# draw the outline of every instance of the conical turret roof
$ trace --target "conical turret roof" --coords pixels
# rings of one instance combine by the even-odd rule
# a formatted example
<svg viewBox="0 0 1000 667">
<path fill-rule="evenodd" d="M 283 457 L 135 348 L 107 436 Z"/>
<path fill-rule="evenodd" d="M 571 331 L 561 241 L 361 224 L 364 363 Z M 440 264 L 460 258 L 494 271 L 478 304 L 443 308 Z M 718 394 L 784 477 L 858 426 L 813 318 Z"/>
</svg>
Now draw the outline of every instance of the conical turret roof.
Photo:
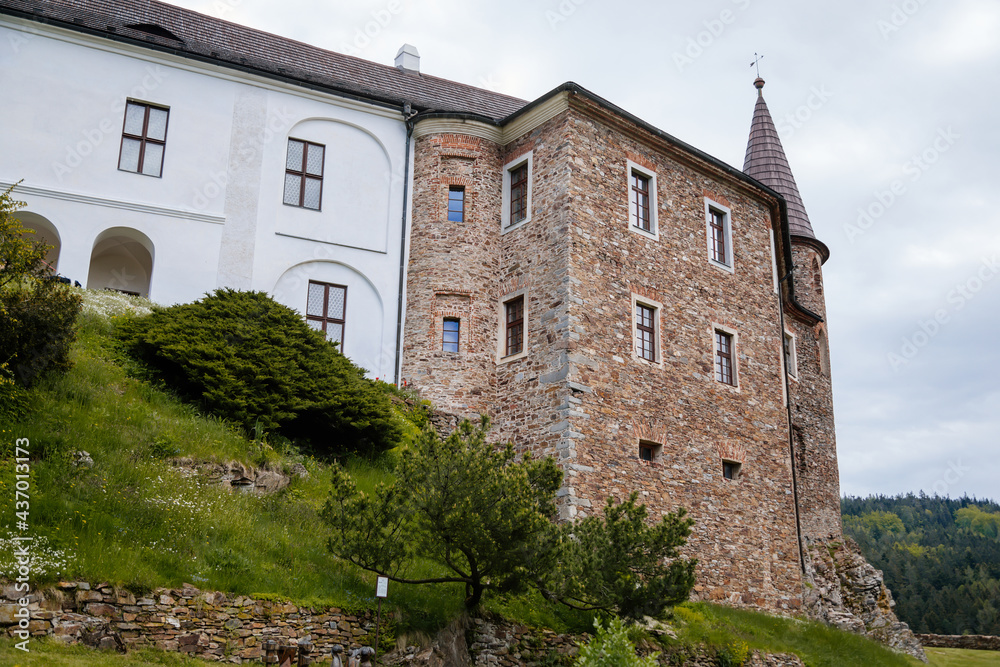
<svg viewBox="0 0 1000 667">
<path fill-rule="evenodd" d="M 780 139 L 762 94 L 764 80 L 758 77 L 754 82 L 758 92 L 743 169 L 744 173 L 766 185 L 783 196 L 787 203 L 787 212 L 790 235 L 794 236 L 816 239 L 813 230 L 783 149 Z"/>
</svg>

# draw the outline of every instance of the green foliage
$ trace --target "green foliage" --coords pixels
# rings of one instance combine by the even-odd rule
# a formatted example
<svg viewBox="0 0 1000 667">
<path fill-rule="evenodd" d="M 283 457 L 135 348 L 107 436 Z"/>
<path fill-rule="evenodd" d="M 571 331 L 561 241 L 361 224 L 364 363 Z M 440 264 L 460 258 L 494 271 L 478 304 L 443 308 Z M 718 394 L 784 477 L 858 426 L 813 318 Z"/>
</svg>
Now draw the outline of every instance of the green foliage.
<svg viewBox="0 0 1000 667">
<path fill-rule="evenodd" d="M 14 216 L 17 210 L 25 204 L 11 198 L 13 186 L 0 195 L 0 360 L 6 376 L 9 371 L 22 387 L 30 387 L 46 374 L 63 372 L 69 368 L 69 351 L 74 335 L 73 325 L 80 308 L 80 297 L 70 288 L 53 279 L 44 259 L 48 246 L 30 238 L 32 231 L 26 230 Z M 11 388 L 0 386 L 0 412 L 12 413 L 18 409 L 18 393 Z"/>
<path fill-rule="evenodd" d="M 697 561 L 679 557 L 678 548 L 684 544 L 694 522 L 687 517 L 684 509 L 664 515 L 661 521 L 650 526 L 645 505 L 636 505 L 637 494 L 633 492 L 626 501 L 616 505 L 611 497 L 604 508 L 603 517 L 592 516 L 561 527 L 563 536 L 558 568 L 547 584 L 554 595 L 567 604 L 579 608 L 606 611 L 631 620 L 641 620 L 644 616 L 661 617 L 666 609 L 687 599 L 694 584 L 694 571 Z"/>
<path fill-rule="evenodd" d="M 967 498 L 955 499 L 908 494 L 894 497 L 843 498 L 842 507 L 844 531 L 856 540 L 867 560 L 884 573 L 885 582 L 895 596 L 897 615 L 915 631 L 943 634 L 1000 634 L 1000 523 L 1000 504 Z"/>
<path fill-rule="evenodd" d="M 627 630 L 623 622 L 617 618 L 612 618 L 606 626 L 602 625 L 600 621 L 595 621 L 596 634 L 587 645 L 581 645 L 579 655 L 573 667 L 657 667 L 658 653 L 644 658 L 638 658 L 634 647 L 629 639 Z"/>
<path fill-rule="evenodd" d="M 398 582 L 418 584 L 459 583 L 466 587 L 465 607 L 477 608 L 485 591 L 519 591 L 551 566 L 552 551 L 546 538 L 555 532 L 550 519 L 555 513 L 555 493 L 561 483 L 561 472 L 551 459 L 536 461 L 527 455 L 518 461 L 511 445 L 497 449 L 487 442 L 488 419 L 484 417 L 478 429 L 466 421 L 444 441 L 428 426 L 404 457 L 399 460 L 394 482 L 378 484 L 371 493 L 362 492 L 344 469 L 334 468 L 331 494 L 322 515 L 335 530 L 328 546 L 338 557 Z M 416 576 L 412 570 L 418 555 L 436 564 L 439 576 Z"/>
<path fill-rule="evenodd" d="M 13 199 L 12 192 L 15 186 L 11 186 L 0 195 L 0 290 L 17 285 L 27 278 L 42 278 L 47 274 L 44 258 L 49 247 L 43 242 L 30 238 L 34 231 L 25 229 L 15 215 L 18 210 L 27 204 Z"/>
<path fill-rule="evenodd" d="M 719 667 L 741 667 L 747 660 L 749 653 L 749 645 L 745 642 L 741 640 L 735 640 L 720 648 L 716 652 L 716 657 Z"/>
<path fill-rule="evenodd" d="M 292 310 L 274 301 L 264 293 L 221 289 L 197 302 L 164 308 L 147 317 L 131 319 L 121 326 L 121 337 L 130 353 L 149 366 L 166 385 L 220 417 L 235 422 L 261 440 L 264 433 L 277 431 L 280 435 L 304 441 L 319 453 L 337 455 L 353 452 L 375 453 L 395 446 L 403 433 L 386 394 L 319 332 L 314 331 Z"/>
</svg>

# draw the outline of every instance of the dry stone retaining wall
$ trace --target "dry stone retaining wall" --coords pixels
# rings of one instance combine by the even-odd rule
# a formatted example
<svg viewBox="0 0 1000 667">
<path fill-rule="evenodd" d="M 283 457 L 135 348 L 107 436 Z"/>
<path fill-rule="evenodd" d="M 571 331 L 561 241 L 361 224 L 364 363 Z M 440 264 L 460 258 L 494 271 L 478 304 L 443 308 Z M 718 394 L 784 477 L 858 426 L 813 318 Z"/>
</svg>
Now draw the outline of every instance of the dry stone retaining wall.
<svg viewBox="0 0 1000 667">
<path fill-rule="evenodd" d="M 916 636 L 925 647 L 952 648 L 1000 651 L 1000 637 L 996 636 L 972 635 L 948 635 L 926 634 L 917 634 Z"/>
<path fill-rule="evenodd" d="M 30 631 L 33 637 L 50 636 L 72 643 L 80 642 L 85 636 L 103 630 L 109 636 L 117 635 L 125 647 L 149 646 L 196 655 L 211 660 L 237 664 L 260 662 L 265 642 L 272 639 L 282 644 L 293 644 L 308 637 L 314 647 L 314 654 L 329 659 L 331 648 L 338 643 L 350 649 L 373 643 L 375 624 L 374 613 L 352 614 L 337 608 L 318 609 L 218 592 L 204 592 L 189 585 L 179 589 L 157 589 L 145 597 L 103 583 L 93 586 L 85 582 L 63 582 L 56 589 L 30 592 Z M 0 623 L 11 637 L 17 626 L 14 614 L 19 608 L 16 602 L 22 595 L 9 584 L 4 587 L 0 610 Z M 106 642 L 111 648 L 117 640 Z"/>
</svg>

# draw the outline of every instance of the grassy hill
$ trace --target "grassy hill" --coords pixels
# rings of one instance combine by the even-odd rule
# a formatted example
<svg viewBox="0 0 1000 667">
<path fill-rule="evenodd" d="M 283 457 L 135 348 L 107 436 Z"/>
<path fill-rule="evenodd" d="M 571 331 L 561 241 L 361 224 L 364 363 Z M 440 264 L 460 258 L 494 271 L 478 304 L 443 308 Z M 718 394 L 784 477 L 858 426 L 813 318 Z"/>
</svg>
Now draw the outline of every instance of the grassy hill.
<svg viewBox="0 0 1000 667">
<path fill-rule="evenodd" d="M 332 557 L 326 549 L 326 527 L 317 516 L 328 494 L 328 464 L 300 453 L 286 441 L 274 442 L 249 438 L 241 431 L 178 400 L 168 389 L 147 383 L 141 369 L 122 353 L 111 335 L 117 317 L 128 310 L 146 307 L 141 301 L 113 295 L 89 293 L 72 352 L 73 367 L 66 375 L 43 382 L 29 392 L 29 413 L 0 425 L 0 535 L 13 532 L 14 438 L 29 438 L 31 455 L 30 533 L 37 538 L 32 572 L 36 584 L 54 583 L 61 579 L 103 580 L 141 591 L 190 583 L 200 588 L 356 610 L 374 606 L 374 577 Z M 917 665 L 862 638 L 816 624 L 702 604 L 679 606 L 674 621 L 678 635 L 674 648 L 701 643 L 725 651 L 743 646 L 774 652 L 795 651 L 811 665 Z M 456 586 L 396 586 L 389 602 L 402 634 L 431 633 L 461 613 L 464 591 Z M 292 476 L 290 486 L 270 496 L 235 493 L 171 462 L 179 458 L 222 463 L 232 461 L 290 471 L 300 464 L 309 475 Z M 528 594 L 490 600 L 486 609 L 523 624 L 576 633 L 591 631 L 593 618 Z M 194 664 L 180 657 L 151 653 L 108 661 L 83 650 L 33 642 L 35 654 L 27 658 L 4 641 L 0 643 L 0 663 L 21 665 Z M 387 477 L 394 457 L 405 455 L 405 444 L 375 460 L 350 459 L 346 465 L 364 489 Z M 0 547 L 0 573 L 10 576 L 14 564 L 8 542 Z M 89 452 L 93 465 L 79 464 L 79 451 Z"/>
</svg>

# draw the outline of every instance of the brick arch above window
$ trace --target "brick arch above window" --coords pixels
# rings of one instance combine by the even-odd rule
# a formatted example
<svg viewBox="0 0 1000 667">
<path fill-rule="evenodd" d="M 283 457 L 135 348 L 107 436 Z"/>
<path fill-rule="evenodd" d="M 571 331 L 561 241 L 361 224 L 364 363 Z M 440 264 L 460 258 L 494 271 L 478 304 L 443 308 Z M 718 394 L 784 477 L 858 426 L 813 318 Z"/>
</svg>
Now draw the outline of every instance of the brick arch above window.
<svg viewBox="0 0 1000 667">
<path fill-rule="evenodd" d="M 662 445 L 666 444 L 667 440 L 668 428 L 664 425 L 657 422 L 653 422 L 632 420 L 631 425 L 631 429 L 633 437 L 638 440 Z"/>
<path fill-rule="evenodd" d="M 722 440 L 715 443 L 716 450 L 720 458 L 724 460 L 742 464 L 746 462 L 746 450 L 744 444 L 737 440 Z"/>
</svg>

